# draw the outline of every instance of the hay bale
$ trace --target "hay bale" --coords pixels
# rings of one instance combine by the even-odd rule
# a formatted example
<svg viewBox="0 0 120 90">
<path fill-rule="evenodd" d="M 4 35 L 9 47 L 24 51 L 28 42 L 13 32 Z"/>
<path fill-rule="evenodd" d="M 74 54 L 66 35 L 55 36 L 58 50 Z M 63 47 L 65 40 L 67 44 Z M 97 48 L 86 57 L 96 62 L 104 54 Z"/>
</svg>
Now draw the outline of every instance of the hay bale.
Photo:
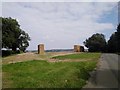
<svg viewBox="0 0 120 90">
<path fill-rule="evenodd" d="M 80 52 L 80 45 L 74 45 L 74 52 Z"/>
<path fill-rule="evenodd" d="M 84 52 L 84 46 L 80 46 L 80 52 Z"/>
<path fill-rule="evenodd" d="M 44 53 L 44 44 L 39 44 L 38 47 L 38 54 L 39 54 L 43 55 Z"/>
<path fill-rule="evenodd" d="M 77 52 L 77 45 L 74 45 L 74 52 Z"/>
</svg>

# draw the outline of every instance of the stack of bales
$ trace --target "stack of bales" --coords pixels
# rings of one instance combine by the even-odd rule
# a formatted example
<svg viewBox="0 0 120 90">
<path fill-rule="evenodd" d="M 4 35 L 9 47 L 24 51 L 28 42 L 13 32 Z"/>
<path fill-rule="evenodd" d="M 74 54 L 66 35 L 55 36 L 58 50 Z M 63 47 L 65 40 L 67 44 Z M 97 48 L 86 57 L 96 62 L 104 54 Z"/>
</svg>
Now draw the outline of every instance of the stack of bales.
<svg viewBox="0 0 120 90">
<path fill-rule="evenodd" d="M 80 52 L 80 45 L 74 45 L 74 52 Z"/>
<path fill-rule="evenodd" d="M 44 44 L 39 44 L 38 47 L 38 54 L 39 54 L 43 55 L 44 53 Z"/>
<path fill-rule="evenodd" d="M 80 52 L 84 52 L 84 46 L 80 46 Z"/>
<path fill-rule="evenodd" d="M 74 52 L 84 52 L 84 47 L 79 45 L 74 45 Z"/>
</svg>

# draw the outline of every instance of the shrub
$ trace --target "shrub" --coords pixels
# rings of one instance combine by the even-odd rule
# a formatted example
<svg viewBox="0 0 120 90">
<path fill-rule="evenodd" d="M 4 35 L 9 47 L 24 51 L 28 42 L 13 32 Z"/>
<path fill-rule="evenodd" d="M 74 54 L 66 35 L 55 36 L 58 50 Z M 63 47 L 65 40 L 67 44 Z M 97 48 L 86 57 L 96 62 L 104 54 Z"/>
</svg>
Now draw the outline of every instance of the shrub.
<svg viewBox="0 0 120 90">
<path fill-rule="evenodd" d="M 19 54 L 21 52 L 19 50 L 15 51 L 9 50 L 2 50 L 2 57 L 8 56 L 14 54 Z"/>
</svg>

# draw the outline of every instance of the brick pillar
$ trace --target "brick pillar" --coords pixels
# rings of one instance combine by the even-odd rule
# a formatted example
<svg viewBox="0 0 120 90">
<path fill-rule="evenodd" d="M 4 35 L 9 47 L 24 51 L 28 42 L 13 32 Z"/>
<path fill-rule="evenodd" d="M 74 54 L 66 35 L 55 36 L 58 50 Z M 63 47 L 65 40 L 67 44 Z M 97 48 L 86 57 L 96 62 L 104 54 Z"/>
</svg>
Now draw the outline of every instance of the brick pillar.
<svg viewBox="0 0 120 90">
<path fill-rule="evenodd" d="M 38 47 L 38 54 L 42 54 L 40 55 L 44 54 L 44 44 L 39 44 Z"/>
</svg>

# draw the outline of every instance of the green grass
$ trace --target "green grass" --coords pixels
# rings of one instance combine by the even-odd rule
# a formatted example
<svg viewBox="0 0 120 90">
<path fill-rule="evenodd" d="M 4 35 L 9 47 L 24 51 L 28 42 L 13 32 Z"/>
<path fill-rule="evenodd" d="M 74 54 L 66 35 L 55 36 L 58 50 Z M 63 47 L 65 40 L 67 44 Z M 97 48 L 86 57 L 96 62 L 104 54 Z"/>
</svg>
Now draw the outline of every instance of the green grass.
<svg viewBox="0 0 120 90">
<path fill-rule="evenodd" d="M 69 59 L 96 59 L 100 57 L 100 53 L 80 53 L 78 54 L 72 54 L 60 56 L 51 57 L 53 58 L 56 59 L 62 59 L 60 60 Z"/>
<path fill-rule="evenodd" d="M 86 80 L 90 77 L 89 72 L 91 72 L 96 66 L 98 59 L 99 58 L 101 54 L 99 53 L 83 53 L 79 54 L 73 54 L 61 56 L 52 57 L 54 58 L 61 59 L 92 59 L 85 62 L 84 61 L 80 62 L 56 62 L 52 63 L 45 61 L 34 61 L 36 60 L 30 61 L 22 62 L 11 64 L 9 64 L 3 65 L 2 70 L 3 68 L 3 88 L 81 88 L 86 84 Z"/>
<path fill-rule="evenodd" d="M 89 72 L 95 68 L 96 66 L 97 61 L 81 62 L 61 62 L 51 63 L 44 61 L 29 61 L 25 62 L 17 63 L 13 64 L 3 65 L 2 69 L 5 74 L 3 77 L 3 88 L 80 88 L 86 84 L 86 81 L 89 77 Z"/>
</svg>

